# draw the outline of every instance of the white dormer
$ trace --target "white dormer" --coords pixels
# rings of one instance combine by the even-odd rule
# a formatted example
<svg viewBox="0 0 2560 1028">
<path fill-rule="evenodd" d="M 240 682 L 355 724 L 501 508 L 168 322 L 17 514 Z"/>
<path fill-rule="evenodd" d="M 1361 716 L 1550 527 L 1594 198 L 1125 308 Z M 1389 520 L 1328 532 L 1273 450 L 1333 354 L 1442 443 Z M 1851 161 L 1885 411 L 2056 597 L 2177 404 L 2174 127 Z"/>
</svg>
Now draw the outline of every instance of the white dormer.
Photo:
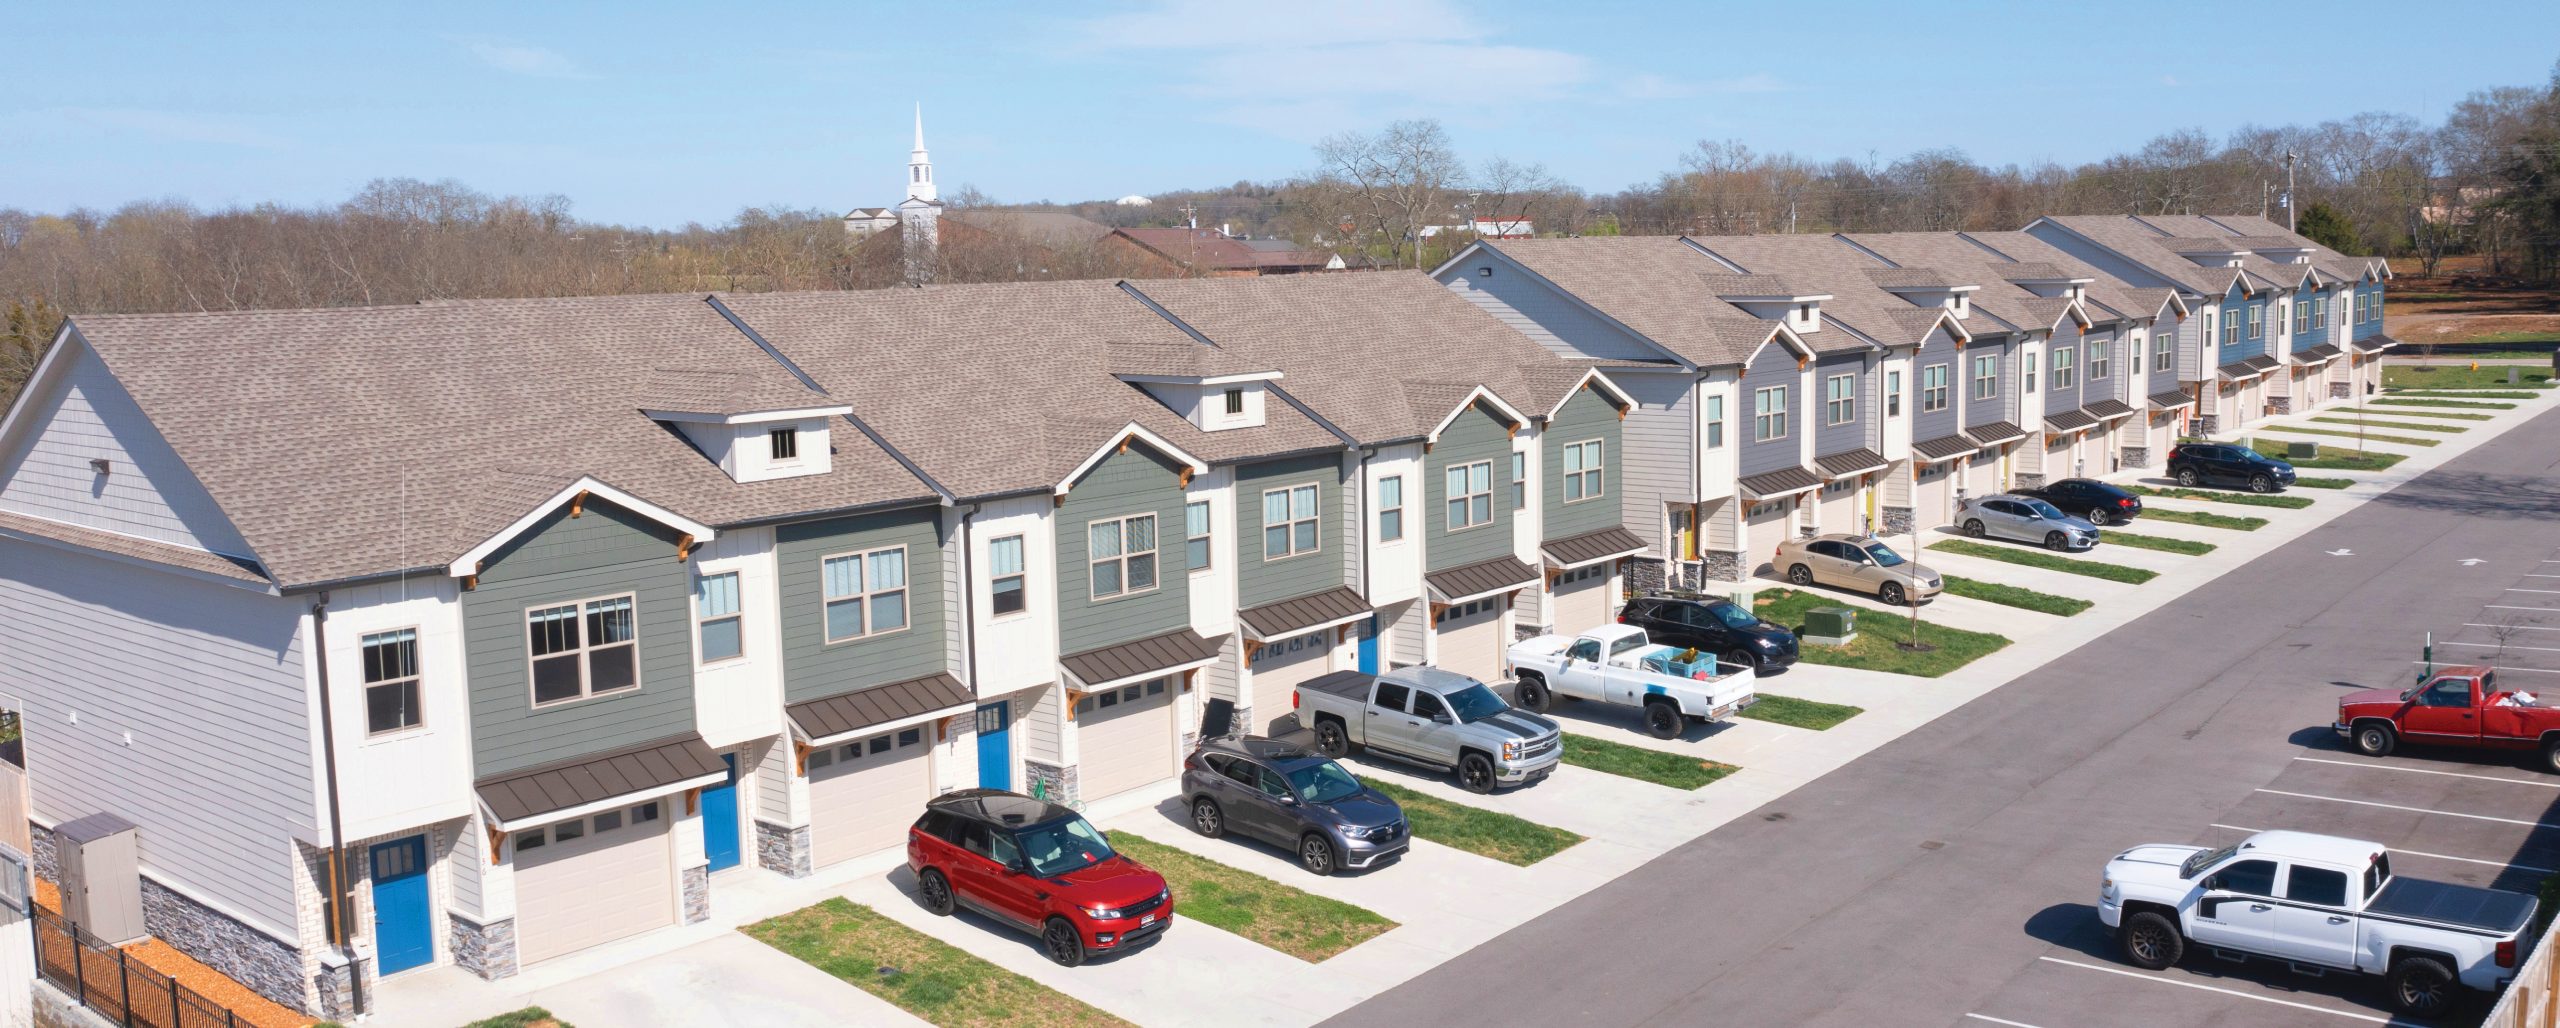
<svg viewBox="0 0 2560 1028">
<path fill-rule="evenodd" d="M 2040 297 L 2084 300 L 2086 287 L 2095 280 L 2087 277 L 2022 277 L 2008 279 L 2014 284 Z"/>
<path fill-rule="evenodd" d="M 1913 305 L 1925 307 L 1934 306 L 1947 310 L 1960 321 L 1970 316 L 1970 294 L 1979 290 L 1979 286 L 1967 284 L 1912 284 L 1892 283 L 1881 287 Z"/>
<path fill-rule="evenodd" d="M 1122 380 L 1132 383 L 1203 431 L 1211 432 L 1263 426 L 1266 421 L 1266 405 L 1270 400 L 1266 384 L 1281 377 L 1277 371 L 1193 378 L 1153 375 L 1121 375 Z"/>
<path fill-rule="evenodd" d="M 1786 327 L 1800 335 L 1819 331 L 1822 323 L 1820 302 L 1832 299 L 1832 294 L 1725 296 L 1720 298 L 1756 318 L 1783 322 Z"/>
<path fill-rule="evenodd" d="M 724 415 L 647 411 L 653 419 L 668 423 L 736 482 L 748 483 L 825 474 L 832 470 L 832 427 L 837 417 L 851 412 L 848 406 Z"/>
<path fill-rule="evenodd" d="M 2237 268 L 2249 253 L 2248 248 L 2227 240 L 2209 239 L 2169 239 L 2164 242 L 2172 251 L 2198 265 L 2204 267 Z"/>
</svg>

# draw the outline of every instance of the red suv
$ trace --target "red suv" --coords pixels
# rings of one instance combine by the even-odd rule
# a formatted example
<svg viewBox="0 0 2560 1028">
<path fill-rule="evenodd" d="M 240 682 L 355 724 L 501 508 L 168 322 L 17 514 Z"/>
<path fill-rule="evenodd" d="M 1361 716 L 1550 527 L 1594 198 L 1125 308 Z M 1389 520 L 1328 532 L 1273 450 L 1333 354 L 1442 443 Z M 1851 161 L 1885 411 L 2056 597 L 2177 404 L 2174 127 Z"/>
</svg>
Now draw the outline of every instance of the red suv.
<svg viewBox="0 0 2560 1028">
<path fill-rule="evenodd" d="M 935 915 L 950 915 L 960 904 L 1038 936 L 1048 957 L 1063 966 L 1076 967 L 1091 954 L 1124 951 L 1164 934 L 1175 912 L 1163 877 L 1111 848 L 1103 834 L 1070 808 L 1015 793 L 982 789 L 953 792 L 932 800 L 908 834 L 908 865 L 918 879 L 921 902 Z"/>
</svg>

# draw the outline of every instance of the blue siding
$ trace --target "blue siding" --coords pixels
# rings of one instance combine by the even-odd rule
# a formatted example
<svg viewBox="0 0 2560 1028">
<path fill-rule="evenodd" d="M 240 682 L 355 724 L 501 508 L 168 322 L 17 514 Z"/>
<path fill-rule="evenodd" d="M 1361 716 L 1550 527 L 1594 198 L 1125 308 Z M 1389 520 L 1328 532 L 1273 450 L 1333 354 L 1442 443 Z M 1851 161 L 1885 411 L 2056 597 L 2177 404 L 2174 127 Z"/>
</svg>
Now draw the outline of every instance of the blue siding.
<svg viewBox="0 0 2560 1028">
<path fill-rule="evenodd" d="M 2377 316 L 2369 320 L 2352 326 L 2352 339 L 2361 341 L 2382 333 L 2384 326 L 2383 319 Z M 2378 305 L 2383 302 L 2384 285 L 2378 282 L 2359 286 L 2353 292 L 2371 297 L 2368 302 Z M 2351 295 L 2348 311 L 2348 320 L 2353 323 L 2357 303 Z"/>
<path fill-rule="evenodd" d="M 2261 311 L 2261 318 L 2265 317 L 2266 303 L 2261 292 L 2258 299 L 2243 300 L 2235 293 L 2224 300 L 2221 316 L 2227 324 L 2236 324 L 2238 328 L 2233 343 L 2217 352 L 2217 363 L 2225 364 L 2265 354 L 2267 341 L 2264 336 L 2264 324 L 2259 338 L 2250 338 L 2248 312 L 2253 309 Z"/>
</svg>

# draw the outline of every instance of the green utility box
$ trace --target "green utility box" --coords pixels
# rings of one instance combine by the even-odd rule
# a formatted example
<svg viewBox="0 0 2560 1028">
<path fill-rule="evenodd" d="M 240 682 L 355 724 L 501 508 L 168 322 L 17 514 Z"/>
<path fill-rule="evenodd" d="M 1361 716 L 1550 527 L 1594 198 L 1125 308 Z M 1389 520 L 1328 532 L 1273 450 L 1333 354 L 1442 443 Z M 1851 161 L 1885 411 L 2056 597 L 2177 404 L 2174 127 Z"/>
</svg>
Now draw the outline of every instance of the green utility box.
<svg viewBox="0 0 2560 1028">
<path fill-rule="evenodd" d="M 2320 444 L 2316 442 L 2298 441 L 2287 441 L 2287 454 L 2288 458 L 2313 459 L 2318 458 L 2320 451 Z"/>
<path fill-rule="evenodd" d="M 1855 623 L 1855 609 L 1840 607 L 1820 607 L 1808 610 L 1800 638 L 1803 643 L 1830 646 L 1845 646 L 1856 637 Z"/>
</svg>

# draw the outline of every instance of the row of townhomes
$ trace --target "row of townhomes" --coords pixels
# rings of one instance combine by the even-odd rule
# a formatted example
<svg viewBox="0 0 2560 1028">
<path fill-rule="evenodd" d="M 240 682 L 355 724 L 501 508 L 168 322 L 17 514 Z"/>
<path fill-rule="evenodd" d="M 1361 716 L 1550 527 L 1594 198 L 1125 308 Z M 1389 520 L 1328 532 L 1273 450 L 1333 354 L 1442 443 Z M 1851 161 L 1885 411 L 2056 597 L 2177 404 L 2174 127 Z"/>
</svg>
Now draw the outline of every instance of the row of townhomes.
<svg viewBox="0 0 2560 1028">
<path fill-rule="evenodd" d="M 1296 683 L 1332 670 L 1426 663 L 1497 680 L 1511 639 L 1601 624 L 1630 591 L 1672 585 L 1737 592 L 1789 533 L 1935 526 L 1960 494 L 2161 462 L 2172 440 L 2354 395 L 2374 377 L 2383 265 L 2322 250 L 2257 218 L 2050 218 L 2017 233 L 1484 240 L 1431 273 L 432 303 L 382 308 L 74 318 L 0 428 L 0 704 L 22 712 L 39 874 L 59 877 L 55 826 L 102 813 L 137 825 L 149 931 L 282 1003 L 329 1017 L 358 1013 L 378 976 L 447 963 L 490 978 L 615 939 L 707 918 L 734 875 L 794 876 L 894 848 L 927 797 L 979 785 L 1089 802 L 1165 784 L 1202 731 L 1286 729 Z"/>
</svg>

